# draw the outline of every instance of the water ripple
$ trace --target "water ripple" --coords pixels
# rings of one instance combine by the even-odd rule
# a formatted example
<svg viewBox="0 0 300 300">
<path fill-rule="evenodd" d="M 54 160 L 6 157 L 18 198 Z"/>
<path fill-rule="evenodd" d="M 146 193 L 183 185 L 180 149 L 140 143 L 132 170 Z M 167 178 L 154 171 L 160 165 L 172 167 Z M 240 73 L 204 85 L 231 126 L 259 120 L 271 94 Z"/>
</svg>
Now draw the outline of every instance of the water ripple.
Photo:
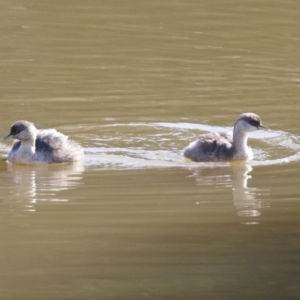
<svg viewBox="0 0 300 300">
<path fill-rule="evenodd" d="M 105 169 L 134 168 L 158 168 L 179 167 L 190 168 L 202 166 L 206 167 L 225 164 L 224 162 L 204 163 L 197 163 L 189 161 L 183 157 L 183 149 L 192 141 L 196 139 L 199 134 L 207 132 L 231 131 L 233 127 L 222 127 L 180 122 L 176 123 L 158 122 L 151 123 L 141 122 L 135 122 L 131 123 L 123 123 L 105 124 L 99 131 L 104 135 L 84 136 L 90 139 L 88 144 L 94 144 L 85 148 L 86 154 L 85 164 L 88 166 L 98 166 Z M 249 144 L 253 149 L 255 159 L 249 163 L 254 166 L 265 165 L 272 165 L 286 163 L 300 160 L 300 137 L 283 131 L 258 131 L 250 135 Z"/>
</svg>

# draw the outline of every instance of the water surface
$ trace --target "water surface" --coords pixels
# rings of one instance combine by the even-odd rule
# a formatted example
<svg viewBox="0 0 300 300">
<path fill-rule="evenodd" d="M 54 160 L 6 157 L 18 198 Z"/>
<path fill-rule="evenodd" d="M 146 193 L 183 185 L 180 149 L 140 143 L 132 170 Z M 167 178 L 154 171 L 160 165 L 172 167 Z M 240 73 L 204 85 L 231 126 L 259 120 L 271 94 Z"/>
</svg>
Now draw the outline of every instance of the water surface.
<svg viewBox="0 0 300 300">
<path fill-rule="evenodd" d="M 38 128 L 54 127 L 82 144 L 87 155 L 81 165 L 19 166 L 8 164 L 5 157 L 10 145 L 2 141 L 0 145 L 1 216 L 0 243 L 0 290 L 2 299 L 273 299 L 300 299 L 299 268 L 300 257 L 299 222 L 300 204 L 298 176 L 299 170 L 300 134 L 298 117 L 299 105 L 300 59 L 299 55 L 300 31 L 299 4 L 295 0 L 271 4 L 267 1 L 152 1 L 148 3 L 139 1 L 64 1 L 60 3 L 30 0 L 25 3 L 16 0 L 2 2 L 0 30 L 2 36 L 0 101 L 2 109 L 1 132 L 4 137 L 15 120 L 24 119 L 34 122 Z M 252 134 L 249 141 L 255 156 L 253 162 L 194 163 L 182 158 L 182 150 L 201 133 L 231 129 L 237 117 L 247 111 L 256 112 L 272 131 Z"/>
</svg>

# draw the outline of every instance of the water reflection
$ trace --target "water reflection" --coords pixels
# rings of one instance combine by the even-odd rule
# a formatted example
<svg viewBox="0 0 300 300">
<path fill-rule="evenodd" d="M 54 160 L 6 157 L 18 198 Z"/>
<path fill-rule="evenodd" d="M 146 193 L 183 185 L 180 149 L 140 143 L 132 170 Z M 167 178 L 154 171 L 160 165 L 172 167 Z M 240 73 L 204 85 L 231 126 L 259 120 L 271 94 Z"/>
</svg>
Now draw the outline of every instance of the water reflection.
<svg viewBox="0 0 300 300">
<path fill-rule="evenodd" d="M 262 191 L 260 189 L 253 187 L 248 187 L 248 180 L 252 178 L 251 174 L 253 168 L 249 163 L 234 163 L 228 164 L 224 163 L 224 165 L 213 165 L 209 168 L 197 168 L 193 174 L 195 177 L 198 184 L 205 185 L 212 185 L 228 187 L 232 189 L 233 204 L 237 211 L 238 216 L 244 219 L 241 223 L 248 224 L 258 224 L 262 207 L 269 207 L 270 203 L 265 203 L 261 198 Z"/>
<path fill-rule="evenodd" d="M 35 204 L 41 201 L 64 202 L 68 201 L 68 198 L 63 198 L 58 195 L 58 191 L 68 190 L 80 184 L 80 182 L 84 168 L 82 163 L 65 164 L 55 165 L 20 165 L 7 163 L 8 172 L 12 175 L 12 180 L 14 185 L 14 189 L 12 189 L 12 197 L 15 203 L 19 206 L 21 205 L 21 209 L 27 211 L 36 211 Z"/>
</svg>

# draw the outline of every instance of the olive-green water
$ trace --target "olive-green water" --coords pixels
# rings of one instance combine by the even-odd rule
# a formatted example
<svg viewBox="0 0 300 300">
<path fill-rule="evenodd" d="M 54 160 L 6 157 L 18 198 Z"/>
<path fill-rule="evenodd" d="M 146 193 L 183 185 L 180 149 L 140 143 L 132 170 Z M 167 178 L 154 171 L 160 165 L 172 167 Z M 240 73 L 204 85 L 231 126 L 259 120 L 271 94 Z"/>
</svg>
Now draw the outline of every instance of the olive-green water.
<svg viewBox="0 0 300 300">
<path fill-rule="evenodd" d="M 300 299 L 300 191 L 299 179 L 300 159 L 300 50 L 300 1 L 207 1 L 178 0 L 130 1 L 71 1 L 3 0 L 0 12 L 0 102 L 1 106 L 0 133 L 4 138 L 14 121 L 24 119 L 35 123 L 38 128 L 56 128 L 84 146 L 85 158 L 81 164 L 37 166 L 21 166 L 7 163 L 5 158 L 11 144 L 3 140 L 0 144 L 0 299 L 264 299 Z M 209 131 L 230 130 L 239 114 L 250 111 L 259 114 L 271 131 L 252 134 L 249 143 L 255 152 L 253 162 L 193 163 L 182 157 L 182 150 L 201 133 Z"/>
</svg>

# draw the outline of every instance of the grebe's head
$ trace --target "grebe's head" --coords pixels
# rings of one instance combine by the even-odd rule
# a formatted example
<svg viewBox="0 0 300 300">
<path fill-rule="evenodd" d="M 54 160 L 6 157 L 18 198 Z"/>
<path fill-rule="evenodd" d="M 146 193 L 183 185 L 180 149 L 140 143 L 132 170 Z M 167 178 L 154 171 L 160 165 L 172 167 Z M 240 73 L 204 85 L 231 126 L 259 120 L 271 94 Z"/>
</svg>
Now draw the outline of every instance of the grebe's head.
<svg viewBox="0 0 300 300">
<path fill-rule="evenodd" d="M 33 123 L 27 121 L 21 120 L 12 124 L 10 132 L 4 139 L 5 140 L 10 138 L 22 140 L 26 141 L 27 140 L 31 140 L 36 138 L 36 133 L 37 131 Z"/>
<path fill-rule="evenodd" d="M 257 115 L 253 113 L 244 113 L 240 115 L 236 122 L 234 126 L 234 130 L 237 130 L 242 131 L 246 133 L 248 133 L 259 130 L 269 130 L 269 128 L 265 127 L 262 123 L 261 118 Z"/>
</svg>

